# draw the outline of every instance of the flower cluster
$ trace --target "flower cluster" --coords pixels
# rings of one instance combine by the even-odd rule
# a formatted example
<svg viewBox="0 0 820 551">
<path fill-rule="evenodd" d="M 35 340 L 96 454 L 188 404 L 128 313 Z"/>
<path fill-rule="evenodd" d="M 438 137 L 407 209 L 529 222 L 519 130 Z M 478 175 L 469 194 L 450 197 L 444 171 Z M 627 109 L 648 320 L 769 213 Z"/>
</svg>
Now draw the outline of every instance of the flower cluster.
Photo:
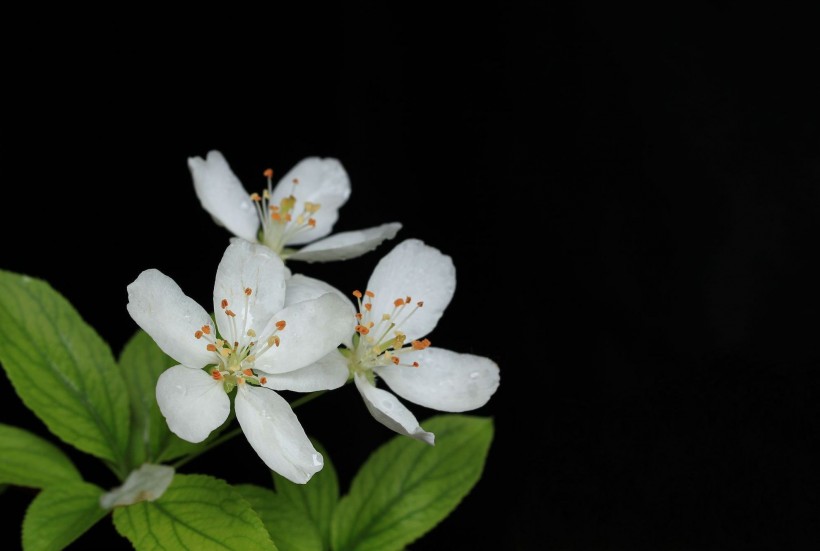
<svg viewBox="0 0 820 551">
<path fill-rule="evenodd" d="M 213 150 L 205 158 L 188 159 L 195 189 L 204 209 L 234 234 L 217 268 L 213 296 L 213 316 L 185 294 L 171 278 L 154 269 L 144 271 L 128 288 L 128 311 L 132 317 L 178 365 L 171 366 L 158 378 L 156 399 L 171 431 L 189 442 L 201 442 L 226 421 L 232 408 L 229 395 L 235 391 L 234 413 L 248 441 L 268 467 L 295 482 L 304 483 L 323 467 L 323 457 L 313 446 L 289 404 L 277 391 L 311 392 L 337 389 L 352 380 L 373 418 L 394 431 L 433 444 L 435 435 L 422 429 L 412 412 L 392 393 L 377 386 L 380 379 L 401 398 L 429 408 L 455 413 L 483 407 L 499 385 L 499 368 L 488 358 L 436 348 L 428 338 L 455 292 L 455 268 L 450 257 L 414 238 L 403 241 L 379 261 L 365 288 L 346 295 L 325 282 L 289 271 L 285 260 L 328 261 L 358 257 L 394 237 L 402 225 L 392 222 L 373 228 L 330 235 L 340 208 L 350 196 L 350 182 L 342 165 L 335 159 L 304 158 L 274 186 L 272 170 L 264 171 L 268 186 L 259 193 L 248 194 L 221 154 Z"/>
</svg>

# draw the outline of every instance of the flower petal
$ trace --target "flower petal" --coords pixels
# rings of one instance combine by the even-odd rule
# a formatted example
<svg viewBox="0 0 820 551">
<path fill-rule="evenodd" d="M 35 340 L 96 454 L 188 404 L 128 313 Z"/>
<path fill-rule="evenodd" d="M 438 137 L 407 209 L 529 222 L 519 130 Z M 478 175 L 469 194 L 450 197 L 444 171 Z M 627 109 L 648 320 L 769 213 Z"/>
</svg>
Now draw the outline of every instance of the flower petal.
<svg viewBox="0 0 820 551">
<path fill-rule="evenodd" d="M 329 353 L 353 334 L 356 319 L 351 316 L 349 301 L 342 299 L 333 293 L 327 293 L 316 299 L 300 302 L 284 309 L 273 318 L 270 325 L 259 334 L 267 336 L 273 334 L 275 323 L 280 320 L 287 322 L 285 328 L 278 333 L 281 343 L 257 355 L 255 367 L 264 372 L 273 374 L 290 372 L 310 365 Z"/>
<path fill-rule="evenodd" d="M 204 371 L 178 365 L 168 369 L 161 374 L 157 382 L 156 395 L 158 405 L 172 432 L 184 440 L 195 443 L 205 440 L 212 431 L 224 423 L 230 412 L 230 400 L 224 390 L 222 383 L 215 380 Z"/>
<path fill-rule="evenodd" d="M 266 382 L 263 386 L 275 390 L 287 390 L 301 392 L 312 392 L 320 390 L 331 390 L 341 387 L 346 383 L 349 374 L 348 361 L 338 350 L 334 350 L 309 366 L 283 374 L 268 374 L 260 371 L 260 375 L 266 376 Z"/>
<path fill-rule="evenodd" d="M 192 157 L 188 159 L 188 165 L 193 178 L 195 191 L 204 209 L 220 224 L 239 237 L 256 242 L 260 222 L 255 208 L 248 194 L 219 151 L 210 151 L 204 161 L 201 157 Z"/>
<path fill-rule="evenodd" d="M 450 412 L 461 412 L 475 409 L 484 405 L 498 388 L 500 375 L 498 366 L 488 358 L 469 354 L 462 354 L 439 348 L 429 348 L 401 354 L 402 363 L 418 362 L 419 367 L 415 368 L 403 365 L 374 368 L 396 394 L 414 403 L 433 409 Z"/>
<path fill-rule="evenodd" d="M 400 243 L 378 263 L 368 283 L 368 289 L 375 294 L 372 309 L 377 319 L 384 313 L 392 313 L 395 299 L 411 297 L 411 301 L 393 320 L 397 324 L 397 329 L 405 333 L 409 341 L 422 337 L 434 329 L 444 310 L 451 300 L 455 290 L 455 268 L 450 257 L 416 239 L 409 239 Z M 418 308 L 406 321 L 402 321 L 415 307 L 418 301 L 423 301 L 423 307 Z"/>
<path fill-rule="evenodd" d="M 388 223 L 379 226 L 361 230 L 338 233 L 310 244 L 289 256 L 288 260 L 300 260 L 310 262 L 319 262 L 351 259 L 362 255 L 374 249 L 387 239 L 392 239 L 401 228 L 401 223 Z"/>
<path fill-rule="evenodd" d="M 286 280 L 286 293 L 285 306 L 290 306 L 297 303 L 318 298 L 324 294 L 331 293 L 336 295 L 350 304 L 351 315 L 355 315 L 356 309 L 351 300 L 346 295 L 336 288 L 326 282 L 300 274 L 295 274 Z"/>
<path fill-rule="evenodd" d="M 128 312 L 140 327 L 148 333 L 165 353 L 186 366 L 194 368 L 200 368 L 214 361 L 213 353 L 206 351 L 207 342 L 196 339 L 195 334 L 203 325 L 211 326 L 213 332 L 213 323 L 207 312 L 192 299 L 185 295 L 177 284 L 169 277 L 154 269 L 150 269 L 142 272 L 127 288 L 129 301 L 127 307 Z"/>
<path fill-rule="evenodd" d="M 397 433 L 409 436 L 434 446 L 434 434 L 423 430 L 414 416 L 394 395 L 371 384 L 363 375 L 357 374 L 354 378 L 355 383 L 364 400 L 367 407 L 371 414 L 376 420 Z"/>
<path fill-rule="evenodd" d="M 214 310 L 217 323 L 222 337 L 230 342 L 238 341 L 242 347 L 253 338 L 246 334 L 250 328 L 259 332 L 284 305 L 285 293 L 285 265 L 276 254 L 265 246 L 234 238 L 226 250 L 217 270 L 214 292 Z M 233 319 L 227 315 L 227 309 L 236 314 Z M 221 308 L 222 300 L 227 300 L 227 308 Z"/>
<path fill-rule="evenodd" d="M 320 208 L 312 216 L 317 224 L 308 231 L 300 232 L 287 241 L 285 245 L 299 245 L 313 241 L 329 234 L 338 217 L 338 210 L 347 200 L 351 191 L 348 175 L 339 161 L 332 158 L 309 157 L 302 160 L 285 175 L 274 188 L 271 199 L 271 204 L 277 205 L 283 198 L 293 195 L 297 200 L 295 210 L 297 214 L 301 212 L 306 202 L 319 204 Z M 293 179 L 298 179 L 299 184 L 293 185 Z"/>
<path fill-rule="evenodd" d="M 249 443 L 268 467 L 295 483 L 304 484 L 323 467 L 323 459 L 320 453 L 316 451 L 287 401 L 271 390 L 244 385 L 239 387 L 235 402 L 236 417 Z"/>
</svg>

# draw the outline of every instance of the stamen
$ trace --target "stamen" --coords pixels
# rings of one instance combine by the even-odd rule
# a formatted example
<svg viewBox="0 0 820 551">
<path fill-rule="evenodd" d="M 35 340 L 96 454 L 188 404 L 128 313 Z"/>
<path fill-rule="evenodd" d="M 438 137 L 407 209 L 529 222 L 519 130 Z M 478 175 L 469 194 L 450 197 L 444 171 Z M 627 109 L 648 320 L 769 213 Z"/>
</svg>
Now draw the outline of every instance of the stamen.
<svg viewBox="0 0 820 551">
<path fill-rule="evenodd" d="M 394 365 L 399 365 L 400 361 L 398 356 L 393 356 L 391 359 L 392 363 L 396 364 Z"/>
<path fill-rule="evenodd" d="M 363 295 L 362 294 L 359 290 L 354 290 L 352 294 L 356 297 L 356 298 L 361 299 Z"/>
<path fill-rule="evenodd" d="M 419 367 L 419 363 L 414 361 L 412 364 L 412 367 L 417 368 Z"/>
<path fill-rule="evenodd" d="M 310 218 L 308 221 L 308 226 L 311 226 L 309 227 L 314 228 L 316 225 L 316 221 L 314 218 Z"/>
<path fill-rule="evenodd" d="M 413 349 L 418 350 L 422 350 L 428 348 L 431 344 L 432 343 L 426 338 L 421 341 L 417 340 L 412 341 L 412 345 Z"/>
<path fill-rule="evenodd" d="M 362 325 L 358 325 L 355 327 L 355 331 L 363 335 L 367 335 L 369 332 L 369 328 Z"/>
<path fill-rule="evenodd" d="M 208 344 L 205 349 L 211 352 L 216 352 L 217 350 L 216 346 L 213 344 Z"/>
<path fill-rule="evenodd" d="M 424 303 L 423 301 L 419 301 L 418 303 L 417 301 L 417 307 L 423 307 Z"/>
<path fill-rule="evenodd" d="M 231 352 L 231 349 L 227 348 L 221 348 L 219 352 L 223 357 L 227 357 L 230 356 Z"/>
<path fill-rule="evenodd" d="M 371 311 L 372 307 L 372 303 L 367 303 L 363 305 L 365 306 L 364 307 L 368 312 Z"/>
<path fill-rule="evenodd" d="M 267 178 L 269 179 L 272 178 L 274 173 L 272 169 L 270 168 L 268 168 L 264 170 L 263 175 Z"/>
<path fill-rule="evenodd" d="M 252 338 L 257 336 L 255 331 L 253 329 L 249 329 L 247 332 L 247 336 L 252 337 Z"/>
<path fill-rule="evenodd" d="M 196 339 L 201 339 L 201 338 L 203 335 L 203 331 L 199 330 L 195 332 L 194 335 Z"/>
<path fill-rule="evenodd" d="M 394 302 L 394 306 L 397 307 L 403 306 L 404 304 L 404 303 L 403 299 L 399 298 L 397 298 Z"/>
<path fill-rule="evenodd" d="M 235 317 L 236 314 L 231 310 L 227 309 L 225 313 L 229 316 L 231 317 Z"/>
<path fill-rule="evenodd" d="M 253 376 L 253 373 L 251 369 L 249 368 L 247 368 L 242 371 L 242 373 L 249 377 Z"/>
<path fill-rule="evenodd" d="M 223 298 L 221 302 L 221 307 L 222 309 L 226 309 L 228 305 L 228 300 Z"/>
<path fill-rule="evenodd" d="M 211 375 L 213 379 L 218 381 L 222 379 L 223 377 L 221 373 L 218 369 L 213 369 L 211 373 Z"/>
<path fill-rule="evenodd" d="M 248 287 L 249 288 L 245 288 L 244 292 L 246 296 L 250 296 L 252 293 L 252 289 Z"/>
<path fill-rule="evenodd" d="M 263 385 L 267 383 L 267 378 L 265 377 L 261 377 L 259 380 L 259 382 Z"/>
<path fill-rule="evenodd" d="M 255 202 L 260 202 L 262 199 L 260 195 L 257 193 L 255 192 L 250 195 L 250 199 Z"/>
<path fill-rule="evenodd" d="M 292 181 L 293 184 L 297 185 L 299 184 L 299 180 L 298 178 L 294 178 Z"/>
<path fill-rule="evenodd" d="M 371 298 L 374 298 L 375 296 L 375 295 L 372 291 L 366 290 L 365 293 L 365 295 Z"/>
<path fill-rule="evenodd" d="M 275 325 L 278 331 L 279 330 L 283 330 L 286 326 L 286 321 L 282 320 L 278 321 L 277 321 Z"/>
<path fill-rule="evenodd" d="M 410 303 L 412 299 L 410 298 L 412 297 L 408 296 L 405 299 L 405 303 L 408 304 Z"/>
<path fill-rule="evenodd" d="M 201 329 L 204 334 L 209 335 L 210 335 L 211 331 L 211 329 L 210 325 L 203 325 Z"/>
<path fill-rule="evenodd" d="M 363 316 L 361 312 L 357 312 L 355 315 L 355 316 L 357 320 L 361 320 Z"/>
</svg>

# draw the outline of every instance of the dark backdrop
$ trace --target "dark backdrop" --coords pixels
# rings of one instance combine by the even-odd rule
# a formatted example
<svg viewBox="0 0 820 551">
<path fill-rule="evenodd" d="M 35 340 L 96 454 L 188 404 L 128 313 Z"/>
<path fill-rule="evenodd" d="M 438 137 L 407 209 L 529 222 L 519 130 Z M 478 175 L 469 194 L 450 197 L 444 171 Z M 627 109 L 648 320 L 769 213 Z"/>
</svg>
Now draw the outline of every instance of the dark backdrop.
<svg viewBox="0 0 820 551">
<path fill-rule="evenodd" d="M 494 416 L 497 431 L 483 478 L 458 510 L 411 549 L 711 549 L 806 548 L 817 542 L 818 496 L 817 457 L 809 453 L 818 440 L 817 250 L 820 179 L 816 74 L 818 48 L 804 13 L 752 13 L 741 5 L 644 11 L 619 8 L 490 8 L 453 15 L 432 11 L 385 9 L 192 15 L 190 20 L 169 22 L 162 14 L 135 13 L 102 27 L 68 27 L 55 21 L 35 30 L 49 41 L 46 53 L 34 59 L 8 55 L 4 117 L 3 268 L 43 277 L 65 295 L 117 351 L 136 328 L 126 311 L 126 285 L 147 267 L 160 268 L 202 304 L 209 304 L 215 269 L 229 237 L 198 207 L 185 158 L 220 148 L 249 190 L 263 186 L 262 170 L 271 166 L 281 174 L 308 154 L 338 157 L 350 173 L 354 192 L 335 229 L 350 230 L 399 219 L 405 226 L 398 238 L 417 237 L 453 256 L 458 272 L 457 295 L 431 338 L 437 345 L 492 357 L 502 367 L 502 387 L 480 414 Z M 346 388 L 300 409 L 300 419 L 327 447 L 345 486 L 367 454 L 391 435 L 368 417 L 354 389 Z M 304 273 L 329 280 L 343 290 L 361 288 L 388 245 L 353 262 L 303 266 Z M 216 474 L 229 457 L 248 464 L 245 482 L 268 481 L 253 451 L 239 438 L 225 451 L 192 462 L 186 470 Z M 0 420 L 47 434 L 5 383 Z M 15 510 L 2 521 L 14 535 L 32 493 L 10 488 L 0 499 Z M 98 547 L 116 536 L 106 519 L 74 548 Z M 85 473 L 99 478 L 98 464 L 68 449 Z"/>
</svg>

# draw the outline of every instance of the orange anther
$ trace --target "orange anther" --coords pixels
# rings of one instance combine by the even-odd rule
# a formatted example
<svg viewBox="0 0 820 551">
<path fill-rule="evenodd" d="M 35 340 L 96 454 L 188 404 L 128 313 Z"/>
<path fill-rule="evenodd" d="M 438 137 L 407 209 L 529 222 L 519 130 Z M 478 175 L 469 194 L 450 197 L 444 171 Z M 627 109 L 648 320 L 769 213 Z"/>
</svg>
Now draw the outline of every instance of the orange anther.
<svg viewBox="0 0 820 551">
<path fill-rule="evenodd" d="M 204 325 L 201 329 L 204 334 L 209 335 L 211 332 L 211 327 L 208 325 Z"/>
<path fill-rule="evenodd" d="M 417 301 L 417 306 L 419 307 L 423 307 L 424 303 L 423 301 L 419 301 L 418 303 Z"/>
<path fill-rule="evenodd" d="M 408 295 L 405 299 L 405 303 L 408 304 L 411 302 L 411 297 L 409 296 Z"/>
<path fill-rule="evenodd" d="M 214 369 L 211 374 L 212 378 L 217 381 L 222 379 L 222 377 L 223 377 L 221 373 L 218 369 Z"/>
<path fill-rule="evenodd" d="M 275 325 L 278 331 L 279 330 L 283 330 L 286 326 L 286 321 L 282 320 L 278 321 L 277 321 Z"/>
<path fill-rule="evenodd" d="M 252 289 L 248 287 L 244 289 L 244 292 L 246 296 L 250 296 L 252 293 Z"/>
<path fill-rule="evenodd" d="M 365 335 L 369 333 L 369 328 L 362 325 L 358 325 L 355 327 L 355 331 L 363 335 Z"/>
<path fill-rule="evenodd" d="M 274 336 L 273 339 L 274 344 L 277 348 L 280 344 L 280 339 L 278 336 Z"/>
<path fill-rule="evenodd" d="M 308 226 L 313 227 L 317 226 L 316 225 L 316 220 L 313 218 L 309 218 L 308 222 Z"/>
<path fill-rule="evenodd" d="M 235 317 L 236 314 L 231 310 L 230 309 L 226 309 L 225 314 L 231 317 Z"/>
<path fill-rule="evenodd" d="M 392 363 L 396 364 L 394 365 L 399 365 L 400 361 L 398 357 L 399 356 L 393 356 L 391 359 Z"/>
<path fill-rule="evenodd" d="M 362 297 L 362 293 L 358 290 L 354 290 L 352 293 L 356 298 L 361 299 Z"/>
<path fill-rule="evenodd" d="M 248 376 L 248 377 L 253 376 L 253 373 L 251 369 L 249 368 L 245 369 L 241 372 Z"/>
<path fill-rule="evenodd" d="M 228 303 L 227 299 L 222 299 L 221 304 L 221 308 L 226 309 L 228 305 Z"/>
<path fill-rule="evenodd" d="M 361 320 L 363 316 L 362 317 L 362 313 L 358 312 L 355 315 L 356 319 Z"/>
<path fill-rule="evenodd" d="M 203 333 L 201 330 L 194 332 L 194 335 L 196 339 L 200 339 L 203 335 Z"/>
<path fill-rule="evenodd" d="M 373 298 L 375 297 L 374 293 L 371 291 L 368 290 L 364 292 L 368 297 Z"/>
<path fill-rule="evenodd" d="M 236 381 L 238 385 L 246 384 L 245 383 L 245 379 L 241 377 L 237 377 Z"/>
<path fill-rule="evenodd" d="M 273 177 L 273 170 L 270 168 L 268 168 L 264 170 L 263 175 L 267 178 L 269 179 Z"/>
<path fill-rule="evenodd" d="M 368 311 L 370 311 L 372 307 L 372 304 L 370 303 L 366 303 L 365 305 L 364 303 L 364 308 Z"/>
<path fill-rule="evenodd" d="M 260 383 L 264 385 L 265 384 L 267 383 L 267 378 L 265 377 L 261 377 L 259 380 Z"/>
<path fill-rule="evenodd" d="M 394 305 L 395 307 L 399 307 L 403 305 L 404 303 L 403 299 L 399 298 L 394 301 Z"/>
<path fill-rule="evenodd" d="M 292 220 L 292 216 L 289 212 L 287 215 L 286 213 L 286 220 L 287 222 L 291 222 Z"/>
<path fill-rule="evenodd" d="M 419 363 L 417 362 L 413 362 L 412 366 L 415 368 L 418 368 L 419 367 Z"/>
<path fill-rule="evenodd" d="M 212 352 L 216 352 L 217 350 L 216 346 L 213 344 L 208 344 L 206 347 L 207 350 Z"/>
<path fill-rule="evenodd" d="M 368 327 L 371 328 L 375 325 L 373 321 L 371 321 L 368 323 Z"/>
<path fill-rule="evenodd" d="M 431 344 L 429 340 L 425 338 L 426 339 L 420 340 L 422 341 L 416 340 L 412 341 L 412 347 L 416 350 L 422 350 L 430 346 Z"/>
<path fill-rule="evenodd" d="M 255 202 L 259 202 L 261 201 L 261 197 L 257 192 L 256 194 L 255 192 L 250 195 L 250 199 Z"/>
<path fill-rule="evenodd" d="M 277 222 L 281 221 L 281 215 L 277 212 L 272 212 L 271 215 L 272 220 L 277 221 Z"/>
</svg>

